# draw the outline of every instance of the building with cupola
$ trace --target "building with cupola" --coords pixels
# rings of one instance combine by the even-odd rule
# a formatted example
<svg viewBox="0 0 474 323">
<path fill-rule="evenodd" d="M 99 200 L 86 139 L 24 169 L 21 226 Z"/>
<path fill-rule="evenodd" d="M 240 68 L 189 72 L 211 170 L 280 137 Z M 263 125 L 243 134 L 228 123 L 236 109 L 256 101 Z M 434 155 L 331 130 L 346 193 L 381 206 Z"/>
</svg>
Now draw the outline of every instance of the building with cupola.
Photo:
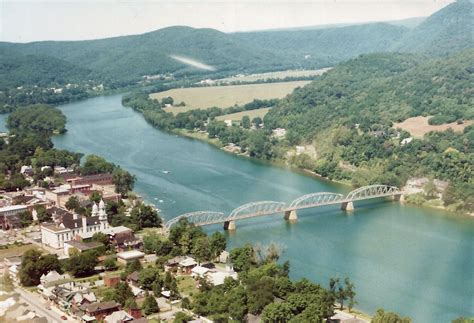
<svg viewBox="0 0 474 323">
<path fill-rule="evenodd" d="M 42 243 L 56 249 L 60 249 L 64 247 L 64 243 L 73 240 L 75 236 L 89 233 L 92 234 L 96 232 L 100 232 L 108 229 L 109 225 L 105 208 L 105 204 L 103 200 L 101 200 L 98 205 L 94 202 L 92 209 L 91 216 L 81 216 L 73 212 L 71 212 L 55 207 L 48 210 L 52 217 L 53 223 L 42 223 L 40 226 Z"/>
</svg>

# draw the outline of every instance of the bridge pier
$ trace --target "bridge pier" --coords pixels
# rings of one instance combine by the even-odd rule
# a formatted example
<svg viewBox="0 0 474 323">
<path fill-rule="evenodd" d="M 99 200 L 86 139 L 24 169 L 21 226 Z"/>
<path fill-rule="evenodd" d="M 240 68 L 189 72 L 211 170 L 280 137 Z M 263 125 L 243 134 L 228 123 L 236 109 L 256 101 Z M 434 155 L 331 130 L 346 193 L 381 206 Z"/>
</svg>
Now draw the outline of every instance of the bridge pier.
<svg viewBox="0 0 474 323">
<path fill-rule="evenodd" d="M 297 211 L 295 210 L 291 210 L 289 211 L 285 211 L 284 218 L 286 220 L 292 221 L 296 221 L 298 217 L 297 216 Z"/>
<path fill-rule="evenodd" d="M 233 231 L 237 230 L 236 229 L 236 225 L 235 221 L 228 221 L 224 222 L 224 230 Z"/>
<path fill-rule="evenodd" d="M 398 195 L 393 195 L 392 197 L 393 201 L 399 201 L 404 202 L 404 199 L 402 194 L 396 194 Z"/>
<path fill-rule="evenodd" d="M 350 202 L 345 202 L 341 204 L 341 210 L 348 211 L 352 211 L 354 210 L 354 206 L 352 201 L 348 201 Z"/>
</svg>

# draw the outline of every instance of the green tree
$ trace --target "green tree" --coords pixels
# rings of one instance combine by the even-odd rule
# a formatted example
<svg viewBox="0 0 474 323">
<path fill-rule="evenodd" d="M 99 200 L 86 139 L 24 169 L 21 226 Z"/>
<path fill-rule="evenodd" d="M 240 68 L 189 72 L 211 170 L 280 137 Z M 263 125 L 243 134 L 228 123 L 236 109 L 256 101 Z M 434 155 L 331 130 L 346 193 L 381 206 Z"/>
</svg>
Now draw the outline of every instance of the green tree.
<svg viewBox="0 0 474 323">
<path fill-rule="evenodd" d="M 292 311 L 290 307 L 287 303 L 271 303 L 264 308 L 262 312 L 261 318 L 262 322 L 281 323 L 285 323 L 289 321 L 294 316 Z"/>
<path fill-rule="evenodd" d="M 79 200 L 77 196 L 73 195 L 66 201 L 65 205 L 66 209 L 70 211 L 74 211 L 78 212 L 78 211 L 81 207 Z"/>
<path fill-rule="evenodd" d="M 210 261 L 212 256 L 212 252 L 209 240 L 206 235 L 206 237 L 201 237 L 195 240 L 192 252 L 193 255 L 199 263 Z"/>
<path fill-rule="evenodd" d="M 345 295 L 347 296 L 349 303 L 348 302 L 348 307 L 349 311 L 351 311 L 353 307 L 357 302 L 355 301 L 355 297 L 356 293 L 354 290 L 354 285 L 347 276 L 345 279 Z"/>
<path fill-rule="evenodd" d="M 396 313 L 390 312 L 386 312 L 382 309 L 378 309 L 373 317 L 371 321 L 373 323 L 410 323 L 411 319 L 407 317 L 402 317 L 400 316 Z"/>
<path fill-rule="evenodd" d="M 93 251 L 86 251 L 74 256 L 73 256 L 68 259 L 66 268 L 73 276 L 78 277 L 83 277 L 88 276 L 94 273 L 94 269 L 98 263 L 97 256 L 97 252 Z"/>
<path fill-rule="evenodd" d="M 245 129 L 249 129 L 251 125 L 251 122 L 249 116 L 246 115 L 242 117 L 241 123 L 243 128 Z"/>
<path fill-rule="evenodd" d="M 146 316 L 147 315 L 153 314 L 159 312 L 159 308 L 157 303 L 155 297 L 151 295 L 147 295 L 142 305 L 142 308 Z"/>
<path fill-rule="evenodd" d="M 183 323 L 188 322 L 192 320 L 193 320 L 193 318 L 187 314 L 183 312 L 177 312 L 173 321 L 173 323 Z"/>
<path fill-rule="evenodd" d="M 51 220 L 51 215 L 47 212 L 45 207 L 44 206 L 40 206 L 35 209 L 36 210 L 37 218 L 38 222 L 42 223 L 43 222 L 47 222 Z"/>
<path fill-rule="evenodd" d="M 217 231 L 211 235 L 210 240 L 210 246 L 212 257 L 214 259 L 220 256 L 221 253 L 225 250 L 226 246 L 226 241 L 225 237 L 221 232 Z"/>
<path fill-rule="evenodd" d="M 20 221 L 20 226 L 23 228 L 25 228 L 31 225 L 33 221 L 33 217 L 30 211 L 25 211 L 18 214 L 18 217 Z"/>
<path fill-rule="evenodd" d="M 249 243 L 239 248 L 235 248 L 231 250 L 230 254 L 230 258 L 232 262 L 235 271 L 239 272 L 243 271 L 247 271 L 255 265 L 255 256 L 253 247 Z"/>
<path fill-rule="evenodd" d="M 109 271 L 116 270 L 118 268 L 116 260 L 113 258 L 107 258 L 103 263 L 105 270 Z"/>
<path fill-rule="evenodd" d="M 18 274 L 20 282 L 23 286 L 37 286 L 40 282 L 40 277 L 44 274 L 46 274 L 54 270 L 61 272 L 61 266 L 59 261 L 56 255 L 42 255 L 37 249 L 32 249 L 25 252 L 22 257 L 22 265 Z"/>
<path fill-rule="evenodd" d="M 149 205 L 141 203 L 134 207 L 131 212 L 131 220 L 139 226 L 139 228 L 152 227 L 159 227 L 162 223 L 162 219 L 158 215 L 157 211 Z"/>
<path fill-rule="evenodd" d="M 121 197 L 126 197 L 129 192 L 133 190 L 134 185 L 136 178 L 134 175 L 132 175 L 128 172 L 118 167 L 117 166 L 113 172 L 113 181 L 115 186 L 116 192 L 121 194 L 123 196 Z"/>
<path fill-rule="evenodd" d="M 95 191 L 90 195 L 89 200 L 96 203 L 99 203 L 102 198 L 102 195 L 99 193 Z"/>
</svg>

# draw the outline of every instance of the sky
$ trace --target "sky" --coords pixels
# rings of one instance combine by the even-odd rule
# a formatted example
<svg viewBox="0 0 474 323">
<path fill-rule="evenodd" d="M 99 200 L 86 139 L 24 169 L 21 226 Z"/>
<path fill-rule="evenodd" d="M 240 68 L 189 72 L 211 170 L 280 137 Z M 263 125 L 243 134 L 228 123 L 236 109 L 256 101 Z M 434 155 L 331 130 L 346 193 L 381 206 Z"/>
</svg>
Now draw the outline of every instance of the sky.
<svg viewBox="0 0 474 323">
<path fill-rule="evenodd" d="M 455 0 L 285 0 L 218 0 L 157 0 L 153 1 L 137 0 L 132 1 L 116 0 L 56 0 L 52 1 L 34 0 L 0 0 L 0 41 L 27 42 L 45 40 L 84 40 L 143 33 L 174 25 L 184 25 L 199 28 L 211 28 L 226 32 L 246 31 L 345 23 L 353 23 L 394 20 L 428 16 Z"/>
</svg>

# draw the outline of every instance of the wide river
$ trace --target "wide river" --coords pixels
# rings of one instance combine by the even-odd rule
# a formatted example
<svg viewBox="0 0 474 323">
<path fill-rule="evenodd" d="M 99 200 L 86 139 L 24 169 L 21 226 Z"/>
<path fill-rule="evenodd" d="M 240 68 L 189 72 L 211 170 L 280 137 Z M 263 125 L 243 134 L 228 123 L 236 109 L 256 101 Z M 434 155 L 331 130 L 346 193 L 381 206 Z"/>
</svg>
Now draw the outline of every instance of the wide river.
<svg viewBox="0 0 474 323">
<path fill-rule="evenodd" d="M 241 245 L 247 242 L 267 244 L 274 241 L 284 248 L 281 260 L 290 260 L 292 279 L 304 277 L 326 286 L 331 276 L 348 277 L 356 284 L 358 308 L 370 313 L 381 307 L 409 316 L 416 322 L 448 322 L 459 316 L 474 316 L 474 282 L 474 219 L 451 215 L 444 212 L 404 205 L 397 202 L 371 202 L 364 205 L 357 204 L 355 212 L 348 214 L 335 207 L 326 207 L 300 212 L 298 222 L 294 224 L 286 223 L 280 215 L 238 222 L 236 234 L 228 235 L 229 247 Z M 121 105 L 121 95 L 113 95 L 60 106 L 67 117 L 67 134 L 54 138 L 55 146 L 79 152 L 100 155 L 137 175 L 136 191 L 148 201 L 156 204 L 166 219 L 188 212 L 202 210 L 229 211 L 247 202 L 265 200 L 288 202 L 301 195 L 322 191 L 347 192 L 347 188 L 263 163 L 225 153 L 205 143 L 161 132 L 147 124 L 141 115 Z"/>
</svg>

